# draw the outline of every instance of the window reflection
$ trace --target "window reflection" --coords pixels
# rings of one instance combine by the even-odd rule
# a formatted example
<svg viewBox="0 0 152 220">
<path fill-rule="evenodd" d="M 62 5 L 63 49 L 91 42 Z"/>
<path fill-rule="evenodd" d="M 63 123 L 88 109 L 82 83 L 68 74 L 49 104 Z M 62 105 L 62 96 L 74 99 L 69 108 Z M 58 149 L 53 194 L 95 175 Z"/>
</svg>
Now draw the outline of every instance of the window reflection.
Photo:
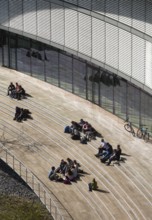
<svg viewBox="0 0 152 220">
<path fill-rule="evenodd" d="M 0 65 L 16 69 L 20 71 L 42 80 L 46 80 L 47 82 L 73 93 L 98 105 L 111 112 L 121 118 L 126 119 L 126 116 L 129 116 L 131 122 L 138 127 L 140 123 L 145 124 L 152 135 L 152 96 L 150 95 L 118 76 L 82 59 L 53 47 L 25 37 L 2 30 L 0 30 Z"/>
</svg>

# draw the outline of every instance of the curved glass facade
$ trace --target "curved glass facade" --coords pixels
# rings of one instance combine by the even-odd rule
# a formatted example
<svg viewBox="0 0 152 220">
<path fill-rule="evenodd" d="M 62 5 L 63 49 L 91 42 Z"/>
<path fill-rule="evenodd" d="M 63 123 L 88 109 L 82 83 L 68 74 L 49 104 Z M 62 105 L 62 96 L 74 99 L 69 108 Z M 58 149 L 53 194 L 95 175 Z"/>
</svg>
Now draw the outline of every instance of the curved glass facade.
<svg viewBox="0 0 152 220">
<path fill-rule="evenodd" d="M 0 65 L 3 66 L 14 69 L 54 85 L 83 98 L 99 106 L 123 119 L 129 117 L 131 122 L 138 127 L 141 124 L 145 124 L 148 128 L 150 133 L 152 134 L 152 96 L 147 93 L 140 88 L 137 87 L 126 80 L 102 68 L 82 59 L 61 50 L 37 41 L 15 34 L 0 29 Z"/>
</svg>

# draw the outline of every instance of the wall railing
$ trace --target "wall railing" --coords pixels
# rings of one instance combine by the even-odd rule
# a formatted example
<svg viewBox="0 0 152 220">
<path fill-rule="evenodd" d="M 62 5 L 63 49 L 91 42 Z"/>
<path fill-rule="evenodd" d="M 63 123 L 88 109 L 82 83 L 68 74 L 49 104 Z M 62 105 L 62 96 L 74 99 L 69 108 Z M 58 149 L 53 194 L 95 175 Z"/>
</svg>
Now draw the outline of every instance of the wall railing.
<svg viewBox="0 0 152 220">
<path fill-rule="evenodd" d="M 25 165 L 20 161 L 1 143 L 0 144 L 0 159 L 1 159 L 13 169 L 28 185 L 35 193 L 39 198 L 44 205 L 51 214 L 54 220 L 63 220 L 65 219 L 61 214 L 59 209 L 55 203 L 51 195 L 51 194 L 39 179 L 28 169 L 27 169 Z M 72 218 L 67 218 L 70 219 Z"/>
</svg>

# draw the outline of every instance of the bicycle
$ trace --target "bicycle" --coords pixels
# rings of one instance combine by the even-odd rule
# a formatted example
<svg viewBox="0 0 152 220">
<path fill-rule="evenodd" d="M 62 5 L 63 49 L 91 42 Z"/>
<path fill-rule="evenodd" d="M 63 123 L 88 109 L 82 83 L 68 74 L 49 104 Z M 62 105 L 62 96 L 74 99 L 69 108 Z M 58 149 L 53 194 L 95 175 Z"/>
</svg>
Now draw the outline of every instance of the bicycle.
<svg viewBox="0 0 152 220">
<path fill-rule="evenodd" d="M 135 132 L 133 128 L 132 124 L 129 120 L 129 119 L 128 117 L 125 121 L 124 127 L 126 131 L 130 132 L 130 134 L 131 132 L 134 137 L 135 137 Z"/>
<path fill-rule="evenodd" d="M 142 127 L 146 125 L 140 125 L 138 130 L 137 131 L 137 136 L 138 138 L 142 138 L 146 141 L 144 142 L 148 142 L 149 140 L 149 136 L 150 136 L 148 132 L 148 128 L 146 128 Z"/>
</svg>

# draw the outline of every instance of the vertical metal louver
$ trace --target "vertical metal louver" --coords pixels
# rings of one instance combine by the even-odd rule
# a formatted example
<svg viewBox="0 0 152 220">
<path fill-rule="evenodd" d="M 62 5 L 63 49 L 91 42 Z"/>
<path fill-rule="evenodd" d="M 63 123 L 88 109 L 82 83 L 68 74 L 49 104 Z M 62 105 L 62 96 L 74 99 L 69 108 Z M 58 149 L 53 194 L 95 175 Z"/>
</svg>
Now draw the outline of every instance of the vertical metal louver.
<svg viewBox="0 0 152 220">
<path fill-rule="evenodd" d="M 91 38 L 91 17 L 87 15 L 80 13 L 79 14 L 79 50 L 80 52 L 89 56 L 91 56 L 91 43 L 92 45 Z"/>
<path fill-rule="evenodd" d="M 118 0 L 106 0 L 106 16 L 107 16 L 115 20 L 118 20 Z"/>
<path fill-rule="evenodd" d="M 128 75 L 131 76 L 131 33 L 128 32 L 124 30 L 120 29 L 119 30 L 119 70 Z"/>
<path fill-rule="evenodd" d="M 64 27 L 64 8 L 62 6 L 58 5 L 52 3 L 51 6 L 51 39 L 53 42 L 60 43 L 58 44 L 64 45 L 64 33 L 65 35 L 64 30 L 65 32 Z"/>
<path fill-rule="evenodd" d="M 145 61 L 145 43 L 144 39 L 141 39 L 140 37 L 133 35 L 132 40 L 133 41 L 132 44 L 132 77 L 142 83 L 144 83 L 144 75 L 145 67 L 144 69 Z"/>
<path fill-rule="evenodd" d="M 8 7 L 8 0 L 0 0 L 0 24 L 7 26 L 9 26 L 9 22 Z"/>
<path fill-rule="evenodd" d="M 131 2 L 132 0 L 123 1 L 125 0 L 119 0 L 119 21 L 127 25 L 131 26 L 131 9 L 132 11 L 131 6 Z"/>
<path fill-rule="evenodd" d="M 106 0 L 99 1 L 97 0 L 92 0 L 92 11 L 95 11 L 96 12 L 104 15 L 105 13 L 105 4 Z"/>
<path fill-rule="evenodd" d="M 143 32 L 145 31 L 145 27 L 144 29 L 145 25 L 145 0 L 141 1 L 133 1 L 132 16 L 132 21 L 133 21 L 132 23 L 133 27 Z"/>
<path fill-rule="evenodd" d="M 98 19 L 94 18 L 92 18 L 92 57 L 102 62 L 105 62 L 105 22 L 102 21 Z"/>
<path fill-rule="evenodd" d="M 146 44 L 146 56 L 145 71 L 145 82 L 146 86 L 147 86 L 152 89 L 152 43 L 147 41 Z"/>
<path fill-rule="evenodd" d="M 106 63 L 113 67 L 117 69 L 118 67 L 118 28 L 114 26 L 107 23 L 106 26 Z"/>
<path fill-rule="evenodd" d="M 23 24 L 22 9 L 22 1 L 19 1 L 9 0 L 9 11 L 10 23 L 10 27 L 13 28 L 20 30 L 23 30 Z"/>
<path fill-rule="evenodd" d="M 78 28 L 77 23 L 78 25 L 78 20 L 77 11 L 76 11 L 66 8 L 65 11 L 65 46 L 66 46 L 73 49 L 77 51 L 78 49 Z"/>
<path fill-rule="evenodd" d="M 91 10 L 91 0 L 78 0 L 78 6 L 81 7 L 85 8 L 86 9 Z"/>
<path fill-rule="evenodd" d="M 50 34 L 51 22 L 50 7 L 50 3 L 42 0 L 37 0 L 37 35 L 43 38 L 50 40 Z"/>
<path fill-rule="evenodd" d="M 150 35 L 151 37 L 152 35 L 152 1 L 150 2 L 151 1 L 146 1 L 146 31 L 145 29 L 146 34 Z"/>
<path fill-rule="evenodd" d="M 31 34 L 36 35 L 36 1 L 28 1 L 24 0 L 23 3 L 23 15 L 24 27 L 24 31 Z"/>
</svg>

